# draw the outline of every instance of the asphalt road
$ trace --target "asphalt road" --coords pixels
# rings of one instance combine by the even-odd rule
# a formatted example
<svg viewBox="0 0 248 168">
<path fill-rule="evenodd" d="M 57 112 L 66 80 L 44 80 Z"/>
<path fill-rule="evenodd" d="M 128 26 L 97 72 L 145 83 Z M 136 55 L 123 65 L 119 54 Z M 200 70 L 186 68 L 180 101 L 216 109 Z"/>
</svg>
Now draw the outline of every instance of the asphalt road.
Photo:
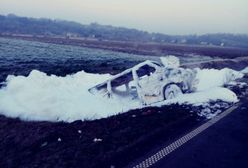
<svg viewBox="0 0 248 168">
<path fill-rule="evenodd" d="M 202 133 L 171 154 L 166 158 L 154 165 L 154 167 L 183 168 L 222 168 L 247 168 L 248 166 L 248 103 L 247 99 L 240 107 L 235 110 L 230 114 Z"/>
<path fill-rule="evenodd" d="M 248 168 L 248 99 L 242 100 L 242 101 L 240 106 L 234 110 L 229 114 L 207 129 L 169 154 L 165 157 L 157 162 L 152 166 L 147 167 L 162 168 L 235 168 Z M 144 157 L 139 160 L 145 160 L 148 156 Z M 150 152 L 150 157 L 152 154 Z"/>
</svg>

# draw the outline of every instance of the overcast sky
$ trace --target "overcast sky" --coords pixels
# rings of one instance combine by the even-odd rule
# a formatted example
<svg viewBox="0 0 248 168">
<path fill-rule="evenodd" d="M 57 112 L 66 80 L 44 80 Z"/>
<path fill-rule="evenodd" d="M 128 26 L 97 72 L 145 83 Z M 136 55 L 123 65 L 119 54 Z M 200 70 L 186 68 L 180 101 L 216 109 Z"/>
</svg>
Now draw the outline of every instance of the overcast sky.
<svg viewBox="0 0 248 168">
<path fill-rule="evenodd" d="M 244 33 L 248 34 L 248 0 L 0 0 L 0 14 L 4 14 L 13 13 L 21 16 L 38 17 L 42 17 L 56 19 L 63 19 L 76 21 L 84 24 L 88 24 L 92 22 L 117 26 L 121 26 L 146 30 L 150 32 L 159 32 L 167 34 L 198 34 L 223 32 L 230 33 Z"/>
</svg>

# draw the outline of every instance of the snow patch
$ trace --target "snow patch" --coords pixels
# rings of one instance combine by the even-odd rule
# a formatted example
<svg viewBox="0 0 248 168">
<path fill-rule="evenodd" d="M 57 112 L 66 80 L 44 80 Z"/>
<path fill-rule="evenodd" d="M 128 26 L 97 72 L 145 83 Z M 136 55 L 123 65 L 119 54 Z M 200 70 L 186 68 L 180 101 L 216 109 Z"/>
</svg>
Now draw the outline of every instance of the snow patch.
<svg viewBox="0 0 248 168">
<path fill-rule="evenodd" d="M 214 69 L 196 69 L 197 71 L 197 75 L 196 77 L 199 81 L 199 83 L 197 87 L 197 91 L 201 91 L 210 89 L 216 87 L 221 87 L 235 80 L 243 77 L 243 73 L 227 68 L 225 68 L 220 70 Z"/>
<path fill-rule="evenodd" d="M 244 69 L 240 71 L 241 73 L 248 74 L 248 67 L 244 68 Z"/>
<path fill-rule="evenodd" d="M 171 55 L 164 57 L 160 57 L 160 59 L 163 65 L 167 68 L 178 68 L 180 65 L 180 61 L 178 57 Z"/>
<path fill-rule="evenodd" d="M 101 75 L 99 74 L 92 74 L 81 71 L 75 74 L 62 77 L 52 75 L 50 76 L 42 72 L 34 70 L 27 77 L 21 76 L 15 76 L 11 75 L 6 78 L 6 86 L 0 89 L 0 113 L 9 117 L 18 117 L 24 120 L 49 121 L 62 121 L 71 122 L 77 120 L 90 120 L 103 118 L 130 110 L 130 109 L 143 108 L 139 100 L 128 97 L 121 98 L 115 96 L 110 99 L 104 98 L 100 96 L 93 95 L 88 92 L 89 88 L 110 78 L 112 76 L 108 74 Z M 228 102 L 238 102 L 237 96 L 233 92 L 226 88 L 221 87 L 229 81 L 240 77 L 240 73 L 229 69 L 218 70 L 210 69 L 198 70 L 198 75 L 199 83 L 197 87 L 197 92 L 188 94 L 184 94 L 174 99 L 157 103 L 152 106 L 160 106 L 175 103 L 201 104 L 207 102 L 220 100 Z"/>
<path fill-rule="evenodd" d="M 157 103 L 157 105 L 171 104 L 175 103 L 184 104 L 191 104 L 200 105 L 203 103 L 213 101 L 221 100 L 227 102 L 238 102 L 238 99 L 235 93 L 230 90 L 226 88 L 218 87 L 211 89 L 197 92 L 185 94 L 183 94 L 174 99 L 168 100 L 166 100 L 160 103 Z"/>
<path fill-rule="evenodd" d="M 127 99 L 108 99 L 101 97 L 94 96 L 88 92 L 88 88 L 109 78 L 109 74 L 102 75 L 85 73 L 84 70 L 73 75 L 69 75 L 65 77 L 60 77 L 53 75 L 49 76 L 42 72 L 35 70 L 30 73 L 29 77 L 19 76 L 8 76 L 6 83 L 7 86 L 0 90 L 0 112 L 5 115 L 11 117 L 19 117 L 25 120 L 35 120 L 58 121 L 67 121 L 69 122 L 80 119 L 88 119 L 88 120 L 101 118 L 127 111 L 131 108 L 138 107 L 139 103 L 136 101 L 124 101 Z"/>
</svg>

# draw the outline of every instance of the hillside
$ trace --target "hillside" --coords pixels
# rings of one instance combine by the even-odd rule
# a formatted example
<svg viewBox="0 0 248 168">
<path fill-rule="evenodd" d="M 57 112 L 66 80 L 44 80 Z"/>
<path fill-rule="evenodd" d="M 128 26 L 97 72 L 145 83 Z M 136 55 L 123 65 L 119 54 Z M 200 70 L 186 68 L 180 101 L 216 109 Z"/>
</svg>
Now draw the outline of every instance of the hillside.
<svg viewBox="0 0 248 168">
<path fill-rule="evenodd" d="M 50 37 L 56 36 L 71 37 L 76 37 L 91 38 L 99 40 L 127 41 L 138 42 L 155 42 L 160 43 L 183 44 L 210 45 L 222 46 L 235 47 L 248 48 L 248 35 L 220 34 L 193 35 L 174 36 L 176 35 L 167 35 L 159 33 L 151 33 L 134 29 L 130 29 L 121 27 L 116 27 L 108 25 L 102 25 L 95 23 L 88 25 L 84 25 L 76 22 L 61 20 L 54 20 L 43 18 L 35 18 L 21 17 L 11 14 L 5 16 L 0 14 L 0 34 L 5 35 L 21 34 L 38 35 L 44 35 Z"/>
</svg>

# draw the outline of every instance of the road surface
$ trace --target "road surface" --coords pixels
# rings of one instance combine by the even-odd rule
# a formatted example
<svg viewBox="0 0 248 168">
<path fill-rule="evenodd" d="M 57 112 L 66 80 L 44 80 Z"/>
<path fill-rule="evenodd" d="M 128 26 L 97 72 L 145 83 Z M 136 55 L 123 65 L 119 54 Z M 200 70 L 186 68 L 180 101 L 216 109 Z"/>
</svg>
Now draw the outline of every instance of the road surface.
<svg viewBox="0 0 248 168">
<path fill-rule="evenodd" d="M 248 168 L 248 99 L 244 99 L 236 108 L 231 109 L 223 118 L 219 120 L 197 135 L 193 137 L 186 142 L 181 145 L 177 145 L 180 143 L 178 142 L 171 146 L 174 148 L 169 154 L 163 154 L 165 146 L 161 146 L 161 148 L 155 152 L 151 152 L 142 158 L 141 158 L 135 163 L 130 165 L 130 167 L 143 167 L 166 168 L 231 168 L 235 167 L 240 168 Z"/>
</svg>

